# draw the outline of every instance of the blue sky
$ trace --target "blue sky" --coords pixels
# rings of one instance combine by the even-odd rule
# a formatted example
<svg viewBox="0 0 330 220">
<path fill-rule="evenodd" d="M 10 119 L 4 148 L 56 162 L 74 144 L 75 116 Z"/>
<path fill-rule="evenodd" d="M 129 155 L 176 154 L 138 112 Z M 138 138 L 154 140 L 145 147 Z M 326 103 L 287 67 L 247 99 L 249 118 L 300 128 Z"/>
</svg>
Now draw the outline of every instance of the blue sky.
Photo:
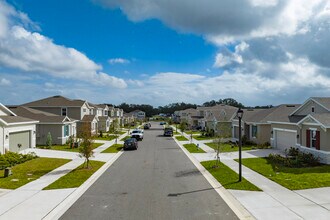
<svg viewBox="0 0 330 220">
<path fill-rule="evenodd" d="M 97 103 L 144 103 L 156 106 L 176 102 L 190 102 L 198 104 L 214 99 L 232 97 L 246 105 L 262 105 L 288 103 L 300 103 L 311 96 L 328 96 L 330 88 L 330 45 L 327 41 L 330 37 L 330 8 L 328 0 L 301 0 L 299 5 L 293 0 L 273 0 L 265 2 L 258 0 L 207 0 L 203 1 L 197 0 L 82 0 L 78 1 L 52 0 L 43 1 L 9 0 L 0 0 L 0 102 L 6 104 L 18 104 L 58 94 L 73 98 L 85 99 Z"/>
</svg>

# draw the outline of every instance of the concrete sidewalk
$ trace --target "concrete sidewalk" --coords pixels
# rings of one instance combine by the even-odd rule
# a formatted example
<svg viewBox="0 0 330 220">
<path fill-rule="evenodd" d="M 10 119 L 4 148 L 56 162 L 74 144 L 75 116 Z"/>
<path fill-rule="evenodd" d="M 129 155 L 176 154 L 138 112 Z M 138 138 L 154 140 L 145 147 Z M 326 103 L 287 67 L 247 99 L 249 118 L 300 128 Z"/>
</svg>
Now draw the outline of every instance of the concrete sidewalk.
<svg viewBox="0 0 330 220">
<path fill-rule="evenodd" d="M 0 219 L 9 219 L 13 220 L 18 219 L 41 219 L 48 215 L 50 212 L 66 200 L 71 195 L 75 193 L 78 188 L 53 190 L 42 190 L 42 189 L 79 166 L 84 162 L 84 159 L 79 157 L 79 153 L 75 152 L 71 152 L 40 149 L 29 149 L 21 153 L 35 152 L 40 157 L 58 158 L 71 159 L 72 161 L 67 163 L 34 181 L 31 182 L 15 190 L 7 191 L 9 190 L 1 190 L 0 203 Z M 116 154 L 108 153 L 101 154 L 102 151 L 115 143 L 115 140 L 106 142 L 102 145 L 94 150 L 94 157 L 90 159 L 106 162 L 110 162 L 114 158 Z M 122 138 L 127 135 L 124 134 L 119 137 Z"/>
<path fill-rule="evenodd" d="M 289 219 L 311 219 L 326 220 L 330 219 L 330 187 L 292 191 L 274 182 L 254 171 L 244 166 L 242 166 L 243 177 L 261 189 L 262 189 L 262 192 L 258 192 L 234 190 L 229 190 L 242 205 L 258 219 L 276 219 L 281 218 L 282 220 Z M 209 147 L 204 143 L 193 139 L 193 143 L 198 144 L 206 153 L 197 153 L 191 154 L 199 161 L 216 160 L 216 155 L 215 150 Z M 222 162 L 229 167 L 238 173 L 238 163 L 233 160 L 238 158 L 238 152 L 232 152 L 228 153 L 221 153 L 220 156 Z M 242 151 L 242 157 L 245 158 L 265 157 L 272 153 L 281 153 L 280 151 L 272 149 L 257 149 L 259 150 Z M 190 142 L 180 142 L 180 144 L 191 143 Z M 188 134 L 184 134 L 185 137 L 189 138 Z"/>
</svg>

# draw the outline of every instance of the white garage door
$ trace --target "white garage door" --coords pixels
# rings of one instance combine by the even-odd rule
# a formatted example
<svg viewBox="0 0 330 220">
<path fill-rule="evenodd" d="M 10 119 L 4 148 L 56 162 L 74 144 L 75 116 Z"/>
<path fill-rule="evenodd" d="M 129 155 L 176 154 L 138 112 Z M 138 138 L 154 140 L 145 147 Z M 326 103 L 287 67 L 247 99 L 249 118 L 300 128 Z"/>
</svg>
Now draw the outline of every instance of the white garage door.
<svg viewBox="0 0 330 220">
<path fill-rule="evenodd" d="M 10 133 L 9 136 L 9 150 L 13 152 L 18 152 L 22 150 L 26 149 L 30 147 L 30 132 L 28 131 L 22 131 L 24 132 L 20 132 Z"/>
<path fill-rule="evenodd" d="M 296 132 L 286 131 L 277 131 L 275 132 L 276 136 L 275 142 L 276 144 L 276 148 L 282 150 L 283 150 L 287 149 L 291 147 L 295 147 L 296 145 Z"/>
</svg>

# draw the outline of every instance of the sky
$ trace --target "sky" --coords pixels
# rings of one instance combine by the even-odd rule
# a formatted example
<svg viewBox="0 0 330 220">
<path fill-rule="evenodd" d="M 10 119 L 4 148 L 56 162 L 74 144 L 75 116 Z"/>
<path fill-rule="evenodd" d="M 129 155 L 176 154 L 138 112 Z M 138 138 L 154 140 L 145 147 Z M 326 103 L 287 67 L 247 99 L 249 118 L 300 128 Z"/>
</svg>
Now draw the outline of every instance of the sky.
<svg viewBox="0 0 330 220">
<path fill-rule="evenodd" d="M 308 98 L 314 96 L 330 96 L 330 0 L 195 0 L 46 0 L 0 0 L 0 104 L 20 104 L 55 95 L 61 95 L 74 99 L 81 99 L 96 103 L 121 103 L 148 104 L 156 106 L 177 102 L 186 102 L 198 104 L 215 99 L 233 98 L 247 106 L 303 103 Z"/>
</svg>

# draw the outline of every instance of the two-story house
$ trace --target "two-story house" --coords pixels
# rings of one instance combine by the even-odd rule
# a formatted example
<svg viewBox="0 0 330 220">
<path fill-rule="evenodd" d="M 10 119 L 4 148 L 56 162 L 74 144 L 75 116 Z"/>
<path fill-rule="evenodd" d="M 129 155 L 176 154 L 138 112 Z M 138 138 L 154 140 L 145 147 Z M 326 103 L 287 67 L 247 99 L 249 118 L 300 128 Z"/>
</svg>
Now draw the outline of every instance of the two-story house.
<svg viewBox="0 0 330 220">
<path fill-rule="evenodd" d="M 98 129 L 98 119 L 95 115 L 91 115 L 91 112 L 93 112 L 93 107 L 89 106 L 88 102 L 83 100 L 74 99 L 70 99 L 62 96 L 56 95 L 58 96 L 54 96 L 23 104 L 25 106 L 42 111 L 51 113 L 62 116 L 67 116 L 70 118 L 78 120 L 77 125 L 77 135 L 79 136 L 83 129 L 89 129 L 91 132 L 91 134 L 96 134 Z"/>
</svg>

